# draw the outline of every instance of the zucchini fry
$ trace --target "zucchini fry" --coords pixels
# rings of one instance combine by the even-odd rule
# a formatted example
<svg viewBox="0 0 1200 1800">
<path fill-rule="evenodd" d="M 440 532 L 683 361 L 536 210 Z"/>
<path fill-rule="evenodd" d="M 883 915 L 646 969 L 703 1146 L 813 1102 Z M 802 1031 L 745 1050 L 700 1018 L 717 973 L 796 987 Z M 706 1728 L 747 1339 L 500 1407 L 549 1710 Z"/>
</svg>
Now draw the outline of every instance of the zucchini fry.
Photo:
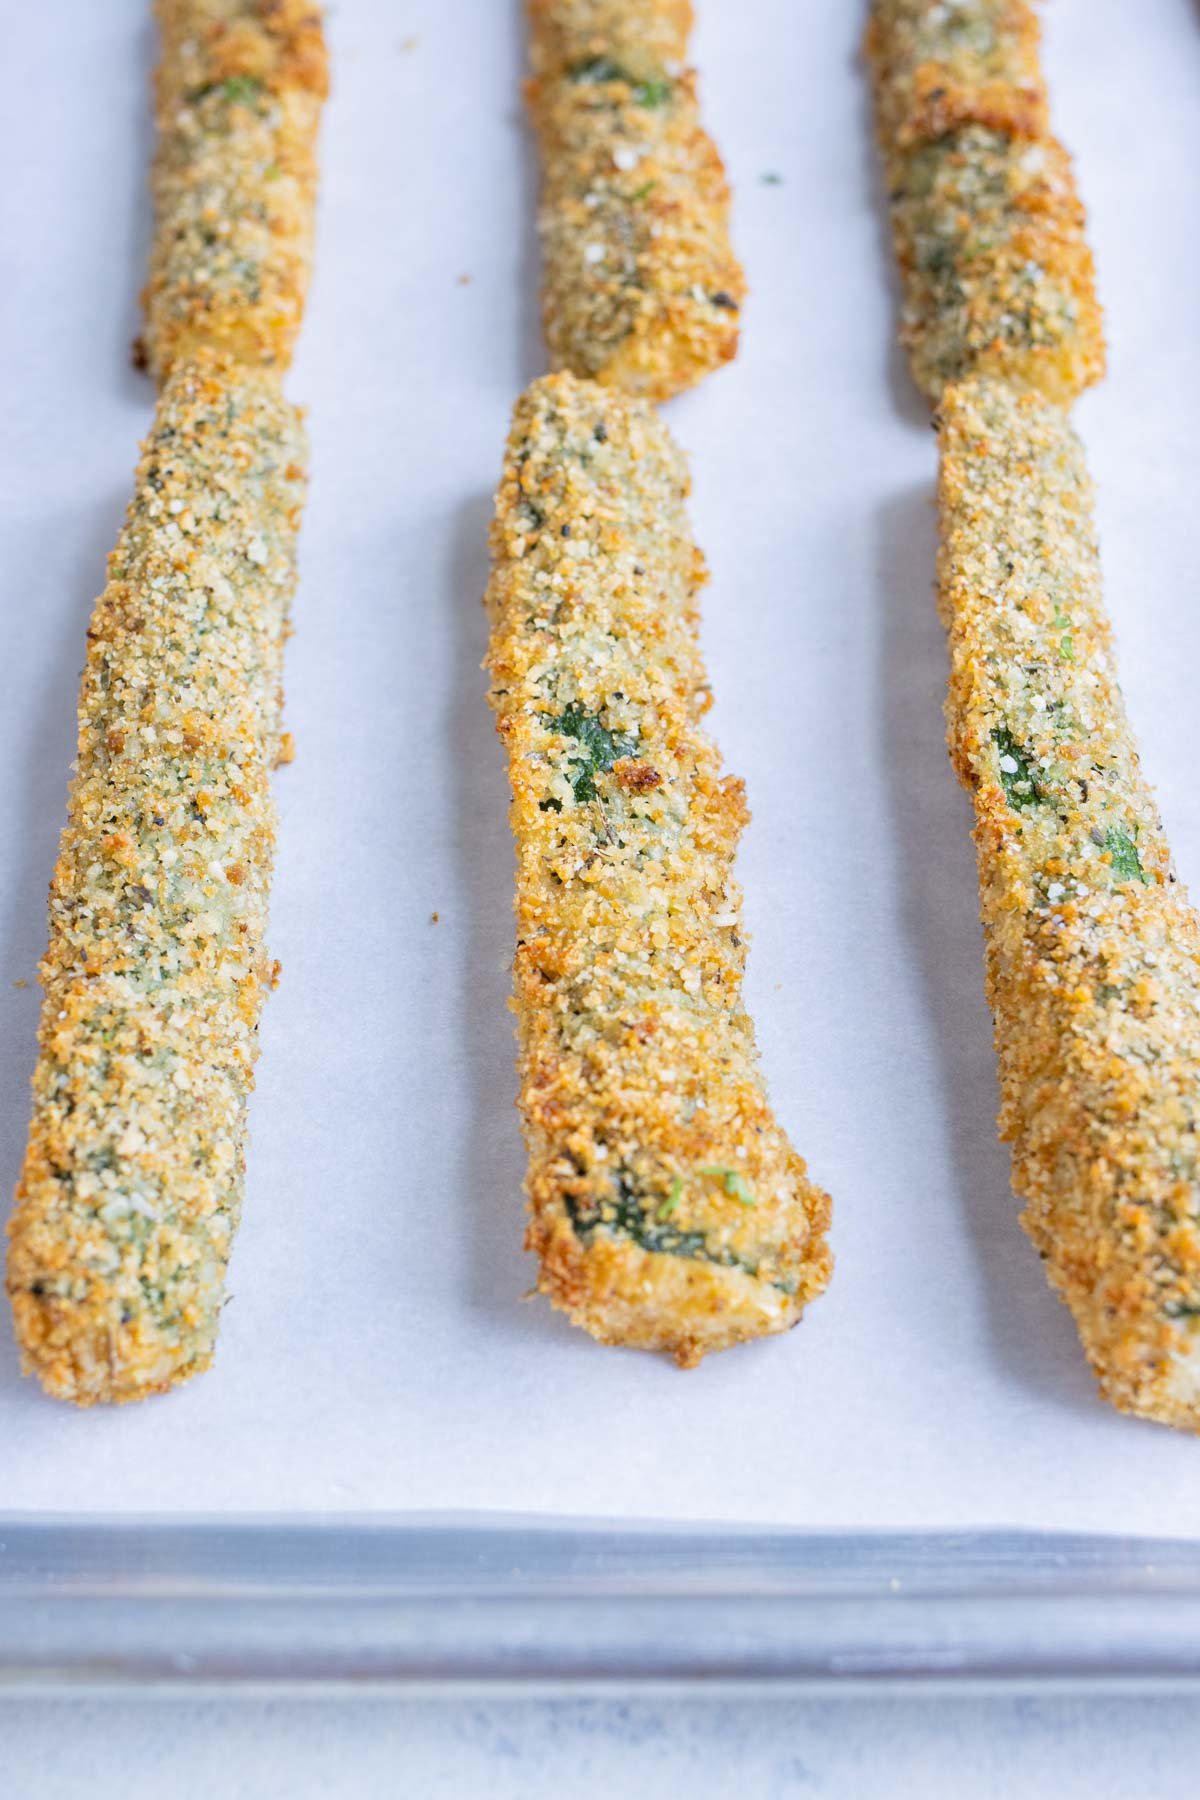
<svg viewBox="0 0 1200 1800">
<path fill-rule="evenodd" d="M 1105 1397 L 1122 1410 L 1192 1430 L 1200 1427 L 1200 924 L 1179 881 L 1125 715 L 1112 658 L 1083 452 L 1062 409 L 994 382 L 974 380 L 948 391 L 941 410 L 940 596 L 950 634 L 949 746 L 959 776 L 973 797 L 988 975 L 1002 1085 L 1001 1134 L 1012 1143 L 1015 1187 L 1027 1202 L 1023 1220 L 1056 1289 L 1070 1308 Z"/>
<path fill-rule="evenodd" d="M 993 375 L 1066 403 L 1104 373 L 1103 330 L 1084 218 L 1068 154 L 1046 128 L 1046 99 L 1038 72 L 1036 22 L 1026 6 L 979 0 L 954 8 L 935 0 L 877 0 L 867 42 L 887 179 L 894 243 L 904 294 L 901 336 L 916 384 L 935 405 L 945 385 L 973 373 Z"/>
<path fill-rule="evenodd" d="M 685 62 L 694 19 L 691 0 L 527 0 L 531 32 L 531 57 L 535 77 L 552 79 L 601 57 L 611 59 L 643 81 L 677 71 Z"/>
<path fill-rule="evenodd" d="M 691 9 L 673 0 L 531 0 L 532 76 L 526 92 L 541 147 L 544 180 L 539 219 L 543 258 L 543 315 L 546 340 L 555 365 L 653 400 L 668 399 L 735 355 L 746 284 L 728 237 L 729 191 L 721 158 L 699 121 L 694 72 L 682 68 Z"/>
<path fill-rule="evenodd" d="M 747 815 L 740 782 L 720 775 L 717 750 L 699 723 L 710 701 L 698 644 L 696 594 L 705 572 L 685 519 L 686 468 L 668 433 L 648 406 L 563 373 L 537 381 L 517 403 L 495 515 L 489 592 L 491 700 L 508 754 L 518 858 L 516 987 L 521 1111 L 529 1155 L 530 1247 L 541 1259 L 539 1289 L 601 1342 L 672 1352 L 683 1367 L 744 1339 L 788 1329 L 829 1279 L 828 1206 L 769 1110 L 741 989 L 746 950 L 732 856 Z"/>
<path fill-rule="evenodd" d="M 901 335 L 915 382 L 935 405 L 946 385 L 970 373 L 991 374 L 1065 403 L 1103 374 L 1104 358 L 1101 317 L 1095 294 L 1092 256 L 1085 237 L 1085 218 L 1066 151 L 1054 138 L 1027 141 L 974 125 L 908 151 L 893 160 L 890 195 L 893 236 L 904 292 Z"/>
<path fill-rule="evenodd" d="M 155 223 L 140 354 L 158 380 L 202 345 L 283 370 L 290 363 L 311 272 L 316 179 L 315 139 L 328 79 L 320 12 L 312 0 L 154 0 L 163 43 L 156 78 L 157 147 L 152 178 Z"/>
<path fill-rule="evenodd" d="M 1039 58 L 1040 26 L 1036 13 L 1025 0 L 877 0 L 867 31 L 866 52 L 875 76 L 880 138 L 888 152 L 933 141 L 969 123 L 1032 138 L 1045 137 L 1049 128 L 1048 100 Z"/>
<path fill-rule="evenodd" d="M 261 1000 L 275 978 L 263 938 L 275 824 L 268 777 L 280 750 L 281 667 L 304 482 L 305 445 L 298 412 L 281 397 L 275 376 L 202 353 L 167 379 L 137 473 L 135 493 L 91 622 L 81 696 L 77 770 L 50 898 L 50 945 L 40 971 L 44 994 L 30 1138 L 11 1224 L 7 1282 L 24 1363 L 52 1395 L 81 1404 L 138 1399 L 187 1379 L 209 1364 L 223 1301 L 224 1273 L 240 1209 L 246 1124 Z"/>
</svg>

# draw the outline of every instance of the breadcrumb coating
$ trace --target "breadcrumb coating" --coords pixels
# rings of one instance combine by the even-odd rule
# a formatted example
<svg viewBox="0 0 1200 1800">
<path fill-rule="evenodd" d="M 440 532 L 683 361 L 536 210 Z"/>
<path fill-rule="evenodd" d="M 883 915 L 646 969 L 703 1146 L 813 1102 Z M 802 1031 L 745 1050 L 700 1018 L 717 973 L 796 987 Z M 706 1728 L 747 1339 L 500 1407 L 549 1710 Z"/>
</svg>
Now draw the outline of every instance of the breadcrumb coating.
<svg viewBox="0 0 1200 1800">
<path fill-rule="evenodd" d="M 275 822 L 268 777 L 280 750 L 281 667 L 304 482 L 305 443 L 298 413 L 281 396 L 275 376 L 203 352 L 168 377 L 137 473 L 135 493 L 91 621 L 80 703 L 77 769 L 50 897 L 50 944 L 40 971 L 44 992 L 30 1136 L 12 1221 L 6 1279 L 24 1364 L 54 1396 L 81 1404 L 138 1399 L 184 1380 L 209 1364 L 223 1301 L 224 1275 L 241 1203 L 246 1127 L 262 997 L 275 978 L 263 939 Z"/>
<path fill-rule="evenodd" d="M 246 362 L 286 369 L 291 360 L 311 273 L 316 183 L 316 136 L 328 78 L 320 10 L 311 0 L 154 0 L 163 43 L 156 78 L 157 147 L 153 173 L 155 224 L 140 353 L 157 380 L 201 346 L 226 351 Z"/>
<path fill-rule="evenodd" d="M 526 92 L 541 148 L 544 185 L 538 217 L 543 257 L 543 321 L 548 348 L 555 365 L 658 402 L 690 386 L 736 354 L 745 280 L 728 235 L 729 190 L 720 156 L 699 120 L 695 74 L 682 67 L 690 9 L 635 0 L 582 4 L 575 0 L 530 5 L 533 75 Z"/>
<path fill-rule="evenodd" d="M 1175 872 L 1120 698 L 1103 600 L 1089 476 L 1065 407 L 1104 370 L 1102 327 L 1084 221 L 1065 150 L 1048 134 L 1046 96 L 1037 61 L 1037 18 L 1023 0 L 875 0 L 867 41 L 905 298 L 903 333 L 916 381 L 939 408 L 941 458 L 939 596 L 952 650 L 947 735 L 954 766 L 974 801 L 988 984 L 1001 1075 L 1001 1134 L 1012 1144 L 1014 1185 L 1026 1202 L 1023 1221 L 1075 1322 L 1104 1396 L 1120 1409 L 1170 1425 L 1200 1430 L 1200 925 Z"/>
<path fill-rule="evenodd" d="M 710 1351 L 791 1327 L 829 1278 L 828 1198 L 811 1183 L 768 1106 L 741 989 L 746 947 L 732 857 L 747 814 L 740 781 L 721 776 L 717 750 L 699 723 L 711 700 L 698 646 L 696 594 L 705 572 L 683 509 L 688 483 L 683 459 L 650 407 L 563 373 L 537 381 L 517 403 L 496 507 L 489 592 L 491 700 L 508 754 L 518 859 L 516 988 L 521 1110 L 529 1154 L 530 1247 L 541 1259 L 539 1289 L 600 1341 L 671 1352 L 686 1367 Z"/>
<path fill-rule="evenodd" d="M 694 19 L 691 0 L 527 0 L 531 32 L 531 55 L 534 76 L 555 78 L 595 58 L 611 58 L 641 80 L 656 79 L 666 73 L 677 73 L 685 62 Z"/>
<path fill-rule="evenodd" d="M 1114 668 L 1083 452 L 1061 408 L 990 381 L 974 380 L 948 391 L 941 408 L 940 595 L 950 633 L 949 745 L 957 771 L 974 800 L 989 990 L 1001 1071 L 1003 1136 L 1012 1143 L 1015 1187 L 1027 1202 L 1023 1220 L 1076 1324 L 1103 1392 L 1120 1409 L 1176 1426 L 1200 1430 L 1200 926 L 1175 869 L 1125 714 Z"/>
<path fill-rule="evenodd" d="M 1069 155 L 1048 130 L 1046 100 L 1037 60 L 1038 23 L 1026 5 L 977 0 L 950 6 L 946 0 L 876 0 L 867 40 L 888 189 L 894 244 L 904 292 L 901 336 L 916 385 L 936 404 L 945 385 L 973 374 L 992 375 L 1065 403 L 1103 375 L 1105 358 L 1102 318 L 1095 291 L 1094 267 Z"/>
<path fill-rule="evenodd" d="M 1040 64 L 1040 23 L 1027 0 L 876 0 L 866 37 L 866 52 L 875 77 L 880 137 L 889 152 L 936 139 L 967 124 L 975 124 L 1036 139 L 1049 131 L 1048 99 Z"/>
<path fill-rule="evenodd" d="M 1069 156 L 1055 139 L 1028 140 L 973 126 L 909 151 L 894 161 L 890 200 L 894 241 L 904 289 L 901 336 L 916 383 L 935 404 L 945 386 L 969 373 L 992 374 L 1065 403 L 1103 373 L 1104 349 L 1092 258 L 1085 236 L 1085 214 L 1076 192 Z"/>
</svg>

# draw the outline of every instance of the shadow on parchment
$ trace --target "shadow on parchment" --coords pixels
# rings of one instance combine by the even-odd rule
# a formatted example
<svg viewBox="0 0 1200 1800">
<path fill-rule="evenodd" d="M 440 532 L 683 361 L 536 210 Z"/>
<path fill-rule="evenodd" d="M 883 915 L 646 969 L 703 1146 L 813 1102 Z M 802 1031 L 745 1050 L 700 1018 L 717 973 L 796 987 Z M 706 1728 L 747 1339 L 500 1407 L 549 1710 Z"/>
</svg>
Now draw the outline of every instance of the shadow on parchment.
<svg viewBox="0 0 1200 1800">
<path fill-rule="evenodd" d="M 933 592 L 937 523 L 930 489 L 897 496 L 882 512 L 878 524 L 878 585 L 884 616 L 881 634 L 880 692 L 881 752 L 888 775 L 902 896 L 902 921 L 939 1047 L 942 1102 L 961 1202 L 979 1266 L 990 1337 L 1000 1363 L 1022 1385 L 1069 1407 L 1094 1413 L 1099 1402 L 1068 1313 L 1046 1284 L 1036 1254 L 1018 1225 L 1019 1203 L 1012 1194 L 1008 1153 L 996 1136 L 998 1089 L 990 1019 L 983 993 L 982 944 L 969 802 L 953 775 L 944 744 L 943 706 L 947 675 L 946 647 Z"/>
<path fill-rule="evenodd" d="M 889 218 L 888 197 L 882 160 L 876 141 L 874 107 L 869 76 L 861 50 L 854 59 L 862 98 L 859 134 L 863 190 L 876 224 L 877 266 L 889 296 L 889 317 L 897 326 L 901 315 L 902 295 L 895 264 Z M 881 347 L 888 389 L 895 412 L 909 423 L 927 432 L 930 428 L 930 409 L 912 380 L 896 329 L 891 329 Z"/>
<path fill-rule="evenodd" d="M 457 1005 L 472 1102 L 472 1128 L 457 1149 L 456 1186 L 470 1198 L 475 1262 L 471 1302 L 523 1334 L 540 1333 L 561 1340 L 569 1328 L 543 1303 L 520 1305 L 536 1276 L 534 1261 L 523 1253 L 525 1161 L 515 1107 L 514 1020 L 508 1006 L 514 938 L 513 911 L 514 856 L 508 820 L 510 796 L 502 751 L 486 701 L 487 679 L 480 666 L 487 647 L 487 620 L 481 602 L 488 574 L 488 533 L 493 505 L 489 495 L 465 502 L 455 522 L 446 600 L 456 624 L 455 680 L 446 702 L 446 752 L 454 767 L 458 810 L 455 835 L 458 870 L 456 889 L 466 918 L 467 948 Z"/>
</svg>

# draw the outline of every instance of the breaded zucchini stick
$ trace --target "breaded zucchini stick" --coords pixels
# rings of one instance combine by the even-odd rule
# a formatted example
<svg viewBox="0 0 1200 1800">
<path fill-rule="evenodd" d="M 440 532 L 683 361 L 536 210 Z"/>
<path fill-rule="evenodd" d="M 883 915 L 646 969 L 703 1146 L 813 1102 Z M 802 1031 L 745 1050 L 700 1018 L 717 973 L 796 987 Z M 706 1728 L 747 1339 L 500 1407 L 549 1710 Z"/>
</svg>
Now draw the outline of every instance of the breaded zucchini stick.
<svg viewBox="0 0 1200 1800">
<path fill-rule="evenodd" d="M 692 0 L 527 0 L 531 32 L 531 52 L 534 78 L 553 78 L 600 58 L 611 58 L 643 81 L 677 72 L 685 62 L 694 19 Z"/>
<path fill-rule="evenodd" d="M 268 777 L 279 751 L 281 665 L 304 483 L 305 445 L 298 412 L 281 397 L 275 376 L 202 353 L 167 379 L 137 473 L 135 493 L 91 622 L 81 698 L 77 769 L 50 898 L 50 945 L 40 972 L 45 991 L 31 1133 L 11 1226 L 7 1278 L 24 1363 L 53 1395 L 82 1404 L 138 1399 L 199 1373 L 210 1361 L 223 1299 L 224 1274 L 241 1202 L 246 1121 L 261 1001 L 274 976 L 263 937 L 275 824 Z"/>
<path fill-rule="evenodd" d="M 1001 1070 L 1003 1135 L 1013 1144 L 1014 1186 L 1028 1201 L 1023 1222 L 1074 1317 L 1102 1391 L 1120 1409 L 1176 1426 L 1200 1429 L 1200 926 L 1175 873 L 1153 798 L 1143 778 L 1113 666 L 1083 452 L 1061 409 L 992 381 L 974 380 L 948 391 L 941 408 L 940 595 L 950 633 L 949 747 L 958 773 L 974 800 L 989 989 Z"/>
<path fill-rule="evenodd" d="M 1040 24 L 1028 0 L 876 0 L 867 35 L 867 54 L 875 75 L 879 132 L 888 152 L 933 141 L 962 126 L 974 124 L 1031 138 L 1043 137 L 1049 130 L 1048 100 L 1039 57 Z"/>
<path fill-rule="evenodd" d="M 312 0 L 154 0 L 163 43 L 156 78 L 157 147 L 153 173 L 155 224 L 140 351 L 160 381 L 175 363 L 203 346 L 230 352 L 241 360 L 286 369 L 291 358 L 310 277 L 316 184 L 316 134 L 328 78 L 320 12 Z"/>
<path fill-rule="evenodd" d="M 696 593 L 705 573 L 683 510 L 688 483 L 683 459 L 650 407 L 564 374 L 537 381 L 517 403 L 492 533 L 490 696 L 508 753 L 518 858 L 516 987 L 522 1116 L 530 1159 L 528 1245 L 541 1259 L 539 1288 L 601 1342 L 669 1351 L 686 1367 L 710 1351 L 792 1326 L 829 1277 L 828 1198 L 811 1183 L 767 1103 L 741 987 L 746 951 L 732 857 L 746 814 L 741 783 L 720 775 L 717 750 L 699 723 L 710 701 L 698 644 Z"/>
<path fill-rule="evenodd" d="M 895 246 L 904 292 L 901 334 L 916 385 L 936 404 L 945 385 L 972 373 L 991 374 L 1066 402 L 1104 373 L 1104 345 L 1092 260 L 1069 156 L 1046 128 L 1046 103 L 1037 68 L 1036 24 L 1027 7 L 1007 0 L 971 0 L 962 8 L 938 0 L 877 0 L 866 46 L 872 67 Z"/>
<path fill-rule="evenodd" d="M 540 142 L 544 180 L 539 219 L 543 258 L 543 315 L 546 340 L 555 365 L 656 401 L 667 399 L 735 355 L 745 282 L 728 237 L 729 191 L 721 159 L 699 121 L 694 72 L 683 68 L 691 8 L 670 0 L 530 0 L 533 76 L 526 91 Z"/>
</svg>

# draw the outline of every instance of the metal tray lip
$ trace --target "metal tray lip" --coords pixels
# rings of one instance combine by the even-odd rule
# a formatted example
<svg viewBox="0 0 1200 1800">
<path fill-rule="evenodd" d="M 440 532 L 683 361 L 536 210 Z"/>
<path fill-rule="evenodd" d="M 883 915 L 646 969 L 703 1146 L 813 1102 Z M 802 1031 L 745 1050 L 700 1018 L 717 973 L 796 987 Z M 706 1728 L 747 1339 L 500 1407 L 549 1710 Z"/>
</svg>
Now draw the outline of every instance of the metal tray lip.
<svg viewBox="0 0 1200 1800">
<path fill-rule="evenodd" d="M 200 1591 L 353 1591 L 518 1590 L 622 1592 L 838 1595 L 877 1591 L 987 1593 L 1200 1592 L 1200 1538 L 1135 1536 L 998 1527 L 963 1530 L 836 1529 L 492 1511 L 241 1513 L 55 1513 L 0 1512 L 0 1597 L 50 1584 L 56 1593 L 93 1587 L 135 1593 L 176 1583 Z"/>
<path fill-rule="evenodd" d="M 877 1693 L 1092 1690 L 1173 1691 L 1200 1687 L 1200 1541 L 1020 1531 L 842 1532 L 487 1513 L 84 1517 L 0 1515 L 0 1697 L 64 1691 L 251 1693 L 278 1691 L 538 1694 L 691 1691 Z"/>
</svg>

